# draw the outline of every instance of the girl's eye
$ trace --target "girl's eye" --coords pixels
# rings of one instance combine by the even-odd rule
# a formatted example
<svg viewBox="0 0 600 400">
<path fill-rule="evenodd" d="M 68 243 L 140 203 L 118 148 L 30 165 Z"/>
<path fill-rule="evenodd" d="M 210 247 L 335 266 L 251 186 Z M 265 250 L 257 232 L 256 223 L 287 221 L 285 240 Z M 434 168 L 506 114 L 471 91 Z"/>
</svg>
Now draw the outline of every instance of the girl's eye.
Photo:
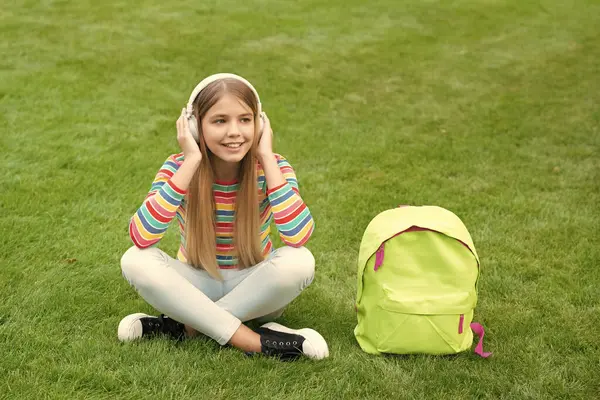
<svg viewBox="0 0 600 400">
<path fill-rule="evenodd" d="M 245 117 L 247 118 L 243 118 L 242 117 L 241 122 L 245 123 L 249 123 L 251 121 L 250 118 Z"/>
<path fill-rule="evenodd" d="M 213 122 L 217 124 L 221 124 L 225 123 L 225 120 L 224 119 L 218 119 Z"/>
</svg>

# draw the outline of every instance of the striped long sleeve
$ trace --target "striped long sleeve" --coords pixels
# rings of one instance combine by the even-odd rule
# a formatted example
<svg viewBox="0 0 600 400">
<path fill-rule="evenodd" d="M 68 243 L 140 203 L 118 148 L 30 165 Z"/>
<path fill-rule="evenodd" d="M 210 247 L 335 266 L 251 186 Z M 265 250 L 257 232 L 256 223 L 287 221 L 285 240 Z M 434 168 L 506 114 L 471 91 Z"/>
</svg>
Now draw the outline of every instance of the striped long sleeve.
<svg viewBox="0 0 600 400">
<path fill-rule="evenodd" d="M 314 229 L 314 222 L 309 209 L 302 199 L 299 192 L 298 184 L 294 170 L 286 159 L 281 156 L 277 156 L 278 165 L 284 176 L 286 183 L 278 187 L 273 188 L 267 191 L 268 200 L 271 206 L 275 223 L 281 238 L 284 243 L 292 247 L 299 247 L 304 245 L 309 239 Z"/>
<path fill-rule="evenodd" d="M 176 186 L 170 179 L 180 166 L 180 161 L 176 154 L 168 158 L 158 172 L 151 186 L 151 188 L 144 202 L 130 220 L 129 227 L 129 234 L 134 244 L 139 248 L 146 248 L 158 243 L 165 233 L 170 223 L 175 216 L 185 196 L 185 192 Z"/>
<path fill-rule="evenodd" d="M 282 241 L 288 246 L 299 247 L 305 244 L 313 232 L 314 224 L 310 211 L 300 196 L 295 172 L 285 158 L 276 154 L 278 165 L 286 181 L 283 185 L 267 190 L 266 178 L 261 166 L 257 164 L 258 202 L 260 221 L 260 239 L 264 256 L 275 250 L 271 237 L 271 223 L 274 221 Z M 185 233 L 186 219 L 185 191 L 177 187 L 172 181 L 172 177 L 183 162 L 183 153 L 170 155 L 159 170 L 143 203 L 130 220 L 129 227 L 129 234 L 136 247 L 145 248 L 155 245 L 162 239 L 170 223 L 176 218 L 178 222 L 180 235 L 180 246 L 176 258 L 183 262 L 187 262 Z M 237 180 L 229 182 L 215 180 L 212 185 L 215 209 L 216 258 L 221 269 L 231 269 L 238 268 L 238 261 L 233 239 L 235 216 L 235 205 L 240 184 Z"/>
</svg>

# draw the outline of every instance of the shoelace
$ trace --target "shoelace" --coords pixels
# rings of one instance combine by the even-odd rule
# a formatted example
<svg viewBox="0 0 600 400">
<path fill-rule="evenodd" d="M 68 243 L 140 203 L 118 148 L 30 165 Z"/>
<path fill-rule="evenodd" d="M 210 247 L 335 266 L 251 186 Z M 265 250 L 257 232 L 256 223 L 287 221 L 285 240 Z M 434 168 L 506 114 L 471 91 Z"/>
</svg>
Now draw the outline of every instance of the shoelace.
<svg viewBox="0 0 600 400">
<path fill-rule="evenodd" d="M 259 328 L 255 331 L 261 335 L 262 353 L 268 356 L 275 356 L 284 361 L 292 360 L 296 359 L 302 355 L 302 345 L 303 339 L 298 335 Z"/>
<path fill-rule="evenodd" d="M 183 339 L 184 336 L 183 331 L 183 325 L 172 319 L 162 314 L 156 319 L 156 323 L 159 327 L 159 331 L 172 337 L 179 340 Z"/>
<path fill-rule="evenodd" d="M 149 317 L 151 318 L 144 318 L 144 324 L 146 328 L 147 328 L 149 332 L 160 333 L 162 332 L 163 322 L 162 323 L 162 318 L 155 318 Z"/>
</svg>

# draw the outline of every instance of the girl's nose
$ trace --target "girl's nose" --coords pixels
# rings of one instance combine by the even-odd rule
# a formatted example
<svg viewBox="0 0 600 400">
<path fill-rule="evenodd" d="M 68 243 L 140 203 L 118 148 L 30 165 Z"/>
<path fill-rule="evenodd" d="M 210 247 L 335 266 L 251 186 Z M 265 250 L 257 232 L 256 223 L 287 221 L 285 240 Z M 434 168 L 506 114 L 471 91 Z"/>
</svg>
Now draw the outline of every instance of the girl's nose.
<svg viewBox="0 0 600 400">
<path fill-rule="evenodd" d="M 235 122 L 231 122 L 228 127 L 227 134 L 229 136 L 239 136 L 241 131 L 238 123 L 234 121 Z"/>
</svg>

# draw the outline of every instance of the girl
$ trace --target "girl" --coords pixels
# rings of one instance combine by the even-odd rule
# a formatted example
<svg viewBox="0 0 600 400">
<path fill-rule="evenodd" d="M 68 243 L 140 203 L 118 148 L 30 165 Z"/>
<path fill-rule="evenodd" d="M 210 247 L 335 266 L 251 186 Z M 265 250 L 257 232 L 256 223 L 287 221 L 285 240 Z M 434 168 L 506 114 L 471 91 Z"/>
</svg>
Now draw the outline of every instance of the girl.
<svg viewBox="0 0 600 400">
<path fill-rule="evenodd" d="M 163 333 L 177 339 L 205 334 L 223 345 L 229 344 L 246 352 L 291 359 L 304 355 L 317 359 L 328 357 L 328 348 L 323 336 L 311 329 L 293 330 L 272 322 L 253 331 L 242 323 L 255 319 L 270 320 L 281 315 L 284 308 L 312 282 L 314 274 L 314 257 L 304 246 L 311 235 L 314 224 L 309 210 L 300 196 L 294 171 L 285 158 L 273 152 L 271 126 L 268 117 L 262 112 L 258 93 L 248 81 L 234 74 L 217 74 L 204 79 L 195 89 L 176 124 L 178 142 L 182 152 L 169 157 L 157 174 L 146 199 L 130 221 L 129 232 L 134 245 L 121 257 L 122 274 L 149 304 L 167 316 L 154 317 L 139 313 L 128 315 L 119 323 L 118 336 L 122 342 Z M 156 247 L 174 217 L 178 222 L 182 242 L 175 260 Z M 274 249 L 270 236 L 270 225 L 273 220 L 286 247 Z"/>
</svg>

